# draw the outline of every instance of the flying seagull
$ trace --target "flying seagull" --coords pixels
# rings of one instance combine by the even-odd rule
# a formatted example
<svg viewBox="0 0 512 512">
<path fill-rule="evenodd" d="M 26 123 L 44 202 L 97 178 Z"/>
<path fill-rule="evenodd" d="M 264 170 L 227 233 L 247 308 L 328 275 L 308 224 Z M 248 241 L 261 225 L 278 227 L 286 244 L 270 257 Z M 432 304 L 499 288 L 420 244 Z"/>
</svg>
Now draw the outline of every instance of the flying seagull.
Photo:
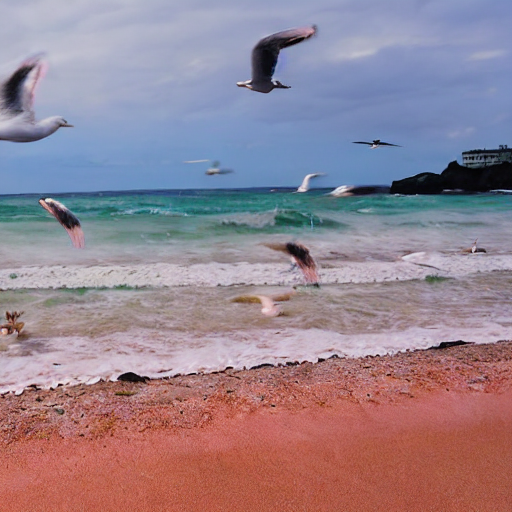
<svg viewBox="0 0 512 512">
<path fill-rule="evenodd" d="M 354 142 L 352 143 L 369 145 L 371 149 L 375 149 L 381 146 L 386 146 L 403 147 L 398 145 L 389 143 L 383 142 L 379 139 L 376 139 L 371 142 L 359 141 Z"/>
<path fill-rule="evenodd" d="M 208 168 L 205 173 L 207 175 L 217 175 L 233 173 L 234 171 L 231 169 L 221 169 L 220 167 L 220 163 L 219 161 L 215 161 L 212 163 L 212 167 Z"/>
<path fill-rule="evenodd" d="M 305 279 L 307 285 L 319 287 L 319 277 L 316 264 L 310 253 L 308 248 L 299 243 L 290 242 L 285 244 L 263 244 L 274 250 L 278 250 L 286 253 L 291 256 L 292 264 L 300 268 Z"/>
<path fill-rule="evenodd" d="M 288 89 L 290 87 L 272 79 L 277 63 L 280 50 L 287 47 L 297 44 L 313 36 L 317 31 L 317 27 L 314 25 L 309 27 L 293 28 L 270 35 L 260 40 L 253 49 L 252 54 L 252 79 L 244 82 L 237 82 L 237 86 L 244 87 L 257 92 L 266 93 L 270 92 L 275 88 Z"/>
<path fill-rule="evenodd" d="M 239 296 L 232 299 L 232 302 L 243 303 L 255 303 L 260 302 L 262 306 L 261 313 L 266 316 L 273 317 L 279 316 L 283 314 L 281 308 L 276 302 L 281 302 L 290 300 L 291 298 L 296 292 L 294 290 L 284 294 L 270 296 L 260 295 L 253 295 Z"/>
<path fill-rule="evenodd" d="M 47 66 L 41 55 L 37 55 L 24 61 L 12 75 L 0 85 L 0 140 L 16 142 L 33 142 L 49 136 L 61 127 L 72 127 L 63 117 L 59 116 L 48 117 L 40 121 L 36 121 L 33 109 L 34 95 L 38 83 L 44 76 Z"/>
<path fill-rule="evenodd" d="M 300 193 L 306 192 L 310 189 L 309 185 L 310 179 L 315 178 L 320 176 L 324 176 L 327 174 L 323 173 L 314 173 L 310 174 L 307 174 L 304 178 L 302 183 L 295 192 Z"/>
<path fill-rule="evenodd" d="M 67 232 L 71 239 L 72 243 L 75 248 L 85 248 L 85 238 L 79 220 L 69 209 L 59 202 L 51 198 L 43 198 L 38 201 L 40 205 L 57 219 Z"/>
</svg>

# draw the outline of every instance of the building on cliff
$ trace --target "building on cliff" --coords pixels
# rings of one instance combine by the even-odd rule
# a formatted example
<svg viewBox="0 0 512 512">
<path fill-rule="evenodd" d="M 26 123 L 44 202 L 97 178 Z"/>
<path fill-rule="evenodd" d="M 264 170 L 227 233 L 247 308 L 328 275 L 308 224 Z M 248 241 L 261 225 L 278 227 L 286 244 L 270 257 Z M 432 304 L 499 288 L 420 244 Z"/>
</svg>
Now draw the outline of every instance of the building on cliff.
<svg viewBox="0 0 512 512">
<path fill-rule="evenodd" d="M 484 167 L 501 163 L 506 162 L 512 163 L 512 148 L 510 148 L 506 145 L 500 145 L 498 149 L 489 149 L 491 150 L 483 149 L 484 150 L 479 149 L 462 152 L 462 165 L 466 167 L 473 168 Z"/>
</svg>

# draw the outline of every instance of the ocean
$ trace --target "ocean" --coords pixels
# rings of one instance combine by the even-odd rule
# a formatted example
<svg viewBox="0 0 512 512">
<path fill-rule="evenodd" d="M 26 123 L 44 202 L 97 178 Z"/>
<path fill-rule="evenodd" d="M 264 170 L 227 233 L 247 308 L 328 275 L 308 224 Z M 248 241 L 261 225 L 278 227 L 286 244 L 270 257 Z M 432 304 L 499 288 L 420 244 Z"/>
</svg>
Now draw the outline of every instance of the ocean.
<svg viewBox="0 0 512 512">
<path fill-rule="evenodd" d="M 0 340 L 0 392 L 21 392 L 28 386 L 46 387 L 110 379 L 129 371 L 154 378 L 182 374 L 254 367 L 261 364 L 281 364 L 337 357 L 373 356 L 432 347 L 444 341 L 463 340 L 482 344 L 511 338 L 512 326 L 512 196 L 487 194 L 418 196 L 375 195 L 334 198 L 321 189 L 294 195 L 290 189 L 245 189 L 241 190 L 174 190 L 52 194 L 78 216 L 85 234 L 86 249 L 74 249 L 64 229 L 39 204 L 37 195 L 0 196 L 0 311 L 23 310 L 24 332 L 17 340 Z M 299 270 L 291 268 L 289 257 L 264 245 L 293 241 L 306 245 L 320 268 L 321 288 L 305 287 Z M 281 305 L 283 315 L 272 318 L 262 315 L 260 304 L 232 302 L 239 295 L 270 295 L 296 288 L 294 297 Z M 476 240 L 487 253 L 463 253 Z"/>
</svg>

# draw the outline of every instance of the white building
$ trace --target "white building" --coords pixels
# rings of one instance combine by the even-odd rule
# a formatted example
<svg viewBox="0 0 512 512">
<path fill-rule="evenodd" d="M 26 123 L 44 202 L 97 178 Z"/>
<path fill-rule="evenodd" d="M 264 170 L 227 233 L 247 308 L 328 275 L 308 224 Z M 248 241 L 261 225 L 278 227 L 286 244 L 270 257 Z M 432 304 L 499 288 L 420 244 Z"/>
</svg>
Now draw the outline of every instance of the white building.
<svg viewBox="0 0 512 512">
<path fill-rule="evenodd" d="M 498 149 L 487 150 L 485 149 L 481 150 L 481 149 L 466 151 L 462 153 L 463 166 L 472 168 L 489 166 L 505 162 L 512 162 L 512 148 L 510 148 L 506 145 L 500 145 Z"/>
</svg>

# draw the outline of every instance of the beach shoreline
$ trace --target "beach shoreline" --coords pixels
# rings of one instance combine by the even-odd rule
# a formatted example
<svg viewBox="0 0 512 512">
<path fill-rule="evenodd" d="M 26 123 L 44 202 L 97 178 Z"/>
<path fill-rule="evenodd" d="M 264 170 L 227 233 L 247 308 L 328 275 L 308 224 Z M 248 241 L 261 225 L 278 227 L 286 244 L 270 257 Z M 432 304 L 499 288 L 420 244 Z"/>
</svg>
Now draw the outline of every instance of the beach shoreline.
<svg viewBox="0 0 512 512">
<path fill-rule="evenodd" d="M 320 362 L 183 376 L 143 382 L 104 382 L 45 390 L 27 390 L 20 397 L 9 393 L 0 398 L 2 468 L 0 472 L 6 510 L 118 510 L 125 506 L 143 510 L 510 510 L 512 495 L 512 341 L 491 344 L 456 346 L 441 350 L 412 351 L 389 356 L 348 359 L 334 358 Z"/>
</svg>

